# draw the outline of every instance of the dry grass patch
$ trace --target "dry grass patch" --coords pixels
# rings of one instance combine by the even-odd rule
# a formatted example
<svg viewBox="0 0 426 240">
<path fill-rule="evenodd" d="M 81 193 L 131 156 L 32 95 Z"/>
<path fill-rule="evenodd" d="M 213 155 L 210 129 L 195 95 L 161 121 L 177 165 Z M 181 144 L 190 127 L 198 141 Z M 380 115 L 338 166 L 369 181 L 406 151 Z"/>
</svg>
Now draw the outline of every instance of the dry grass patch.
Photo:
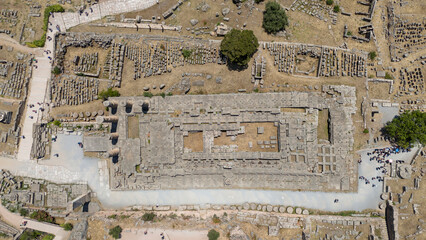
<svg viewBox="0 0 426 240">
<path fill-rule="evenodd" d="M 184 137 L 184 148 L 187 148 L 192 150 L 192 152 L 203 152 L 204 147 L 203 144 L 203 132 L 201 131 L 197 131 L 199 132 L 190 132 L 187 134 L 189 135 Z"/>
</svg>

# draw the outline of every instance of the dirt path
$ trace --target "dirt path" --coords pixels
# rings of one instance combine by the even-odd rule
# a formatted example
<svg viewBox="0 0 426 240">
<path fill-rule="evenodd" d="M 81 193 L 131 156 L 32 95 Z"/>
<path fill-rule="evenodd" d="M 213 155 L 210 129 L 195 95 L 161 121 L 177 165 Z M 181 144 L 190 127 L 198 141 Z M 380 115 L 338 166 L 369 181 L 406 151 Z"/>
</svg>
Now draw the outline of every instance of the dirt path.
<svg viewBox="0 0 426 240">
<path fill-rule="evenodd" d="M 31 48 L 24 46 L 20 44 L 14 39 L 5 34 L 0 34 L 0 44 L 2 44 L 13 47 L 17 50 L 22 52 L 31 53 L 35 55 L 36 56 L 41 56 L 43 52 L 43 50 L 39 48 Z"/>
</svg>

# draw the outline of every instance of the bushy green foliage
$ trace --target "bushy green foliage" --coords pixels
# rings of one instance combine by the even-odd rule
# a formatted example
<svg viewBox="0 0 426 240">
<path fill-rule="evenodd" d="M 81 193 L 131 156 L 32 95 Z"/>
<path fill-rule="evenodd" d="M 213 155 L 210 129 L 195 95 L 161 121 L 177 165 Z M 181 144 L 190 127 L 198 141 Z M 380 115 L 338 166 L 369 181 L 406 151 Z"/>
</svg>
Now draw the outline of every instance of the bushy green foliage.
<svg viewBox="0 0 426 240">
<path fill-rule="evenodd" d="M 333 9 L 334 12 L 336 13 L 340 12 L 340 6 L 339 5 L 335 5 Z"/>
<path fill-rule="evenodd" d="M 220 48 L 221 53 L 227 57 L 230 62 L 238 65 L 239 66 L 246 66 L 250 60 L 251 56 L 255 53 L 259 45 L 257 38 L 255 36 L 251 30 L 239 30 L 233 29 L 228 33 L 227 33 L 221 43 Z"/>
<path fill-rule="evenodd" d="M 120 96 L 120 92 L 119 94 L 118 90 L 114 90 L 111 88 L 106 89 L 108 90 L 104 90 L 99 93 L 99 98 L 103 98 L 101 99 L 106 100 L 110 97 L 118 97 Z"/>
<path fill-rule="evenodd" d="M 57 66 L 56 65 L 52 71 L 53 74 L 58 75 L 62 73 L 61 69 Z"/>
<path fill-rule="evenodd" d="M 326 3 L 327 5 L 331 5 L 335 2 L 332 0 L 326 0 Z"/>
<path fill-rule="evenodd" d="M 145 221 L 153 221 L 156 216 L 156 214 L 151 212 L 152 213 L 146 213 L 142 216 L 142 220 Z"/>
<path fill-rule="evenodd" d="M 143 93 L 144 98 L 145 97 L 149 97 L 150 98 L 154 96 L 151 92 L 147 92 L 147 91 Z"/>
<path fill-rule="evenodd" d="M 53 240 L 55 236 L 51 234 L 47 234 L 49 235 L 45 235 L 42 239 L 43 240 Z"/>
<path fill-rule="evenodd" d="M 215 214 L 214 215 L 212 218 L 213 223 L 217 224 L 221 223 L 221 221 L 219 217 Z"/>
<path fill-rule="evenodd" d="M 369 134 L 369 130 L 367 128 L 363 130 L 363 133 L 367 134 L 368 132 Z"/>
<path fill-rule="evenodd" d="M 73 224 L 69 223 L 64 223 L 66 224 L 62 224 L 61 227 L 66 231 L 71 231 L 73 228 Z"/>
<path fill-rule="evenodd" d="M 182 49 L 182 54 L 184 57 L 186 59 L 190 57 L 193 51 L 188 49 Z"/>
<path fill-rule="evenodd" d="M 258 3 L 265 1 L 263 0 L 255 0 L 255 3 L 260 4 Z"/>
<path fill-rule="evenodd" d="M 220 236 L 219 232 L 215 231 L 217 230 L 212 229 L 208 232 L 208 236 L 207 234 L 209 240 L 217 240 L 219 237 Z"/>
<path fill-rule="evenodd" d="M 52 5 L 45 8 L 43 19 L 43 26 L 42 28 L 44 32 L 42 36 L 39 40 L 34 40 L 34 41 L 30 43 L 26 43 L 28 47 L 44 47 L 46 39 L 46 33 L 48 28 L 48 24 L 50 13 L 59 12 L 64 12 L 65 10 L 61 5 L 55 4 L 56 5 Z"/>
<path fill-rule="evenodd" d="M 53 125 L 60 127 L 61 126 L 61 122 L 59 120 L 55 120 L 51 123 L 53 123 Z"/>
<path fill-rule="evenodd" d="M 25 217 L 28 216 L 29 213 L 27 209 L 21 208 L 19 211 L 20 215 Z"/>
<path fill-rule="evenodd" d="M 111 219 L 116 219 L 117 218 L 117 214 L 113 214 L 111 215 L 110 215 L 106 218 Z"/>
<path fill-rule="evenodd" d="M 32 213 L 31 212 L 30 218 L 38 221 L 42 221 L 50 223 L 54 223 L 54 217 L 50 216 L 46 211 L 42 210 L 38 210 Z"/>
<path fill-rule="evenodd" d="M 121 236 L 122 229 L 121 227 L 117 225 L 118 226 L 114 226 L 116 227 L 110 229 L 109 231 L 109 235 L 113 237 L 115 239 L 119 239 Z"/>
<path fill-rule="evenodd" d="M 369 55 L 368 55 L 371 60 L 374 60 L 376 58 L 377 54 L 375 51 L 373 51 L 369 52 Z"/>
<path fill-rule="evenodd" d="M 23 232 L 19 238 L 19 240 L 29 240 L 36 239 L 42 235 L 42 233 L 38 231 L 34 230 L 27 230 Z"/>
<path fill-rule="evenodd" d="M 286 26 L 288 26 L 288 19 L 284 10 L 279 3 L 270 1 L 266 4 L 265 10 L 263 14 L 263 23 L 262 25 L 266 32 L 269 33 L 276 33 L 285 29 Z"/>
<path fill-rule="evenodd" d="M 391 79 L 389 80 L 393 79 L 393 77 L 390 73 L 386 72 L 385 75 L 385 79 Z"/>
<path fill-rule="evenodd" d="M 408 148 L 413 144 L 417 142 L 423 144 L 421 145 L 426 145 L 426 113 L 416 110 L 417 111 L 405 112 L 400 115 L 395 117 L 392 121 L 388 122 L 384 128 L 384 133 L 392 139 L 395 143 L 404 148 Z"/>
</svg>

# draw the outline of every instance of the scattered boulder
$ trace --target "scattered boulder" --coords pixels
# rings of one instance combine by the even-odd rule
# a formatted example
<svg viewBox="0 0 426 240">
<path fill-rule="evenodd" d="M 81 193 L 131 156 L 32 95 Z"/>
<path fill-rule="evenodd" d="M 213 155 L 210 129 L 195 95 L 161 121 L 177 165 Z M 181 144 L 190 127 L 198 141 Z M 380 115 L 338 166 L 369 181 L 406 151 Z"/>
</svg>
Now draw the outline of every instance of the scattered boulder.
<svg viewBox="0 0 426 240">
<path fill-rule="evenodd" d="M 222 11 L 222 15 L 225 16 L 228 14 L 229 14 L 230 10 L 229 8 L 223 8 Z"/>
<path fill-rule="evenodd" d="M 191 19 L 190 22 L 192 26 L 196 26 L 194 25 L 198 24 L 199 21 L 196 19 Z"/>
</svg>

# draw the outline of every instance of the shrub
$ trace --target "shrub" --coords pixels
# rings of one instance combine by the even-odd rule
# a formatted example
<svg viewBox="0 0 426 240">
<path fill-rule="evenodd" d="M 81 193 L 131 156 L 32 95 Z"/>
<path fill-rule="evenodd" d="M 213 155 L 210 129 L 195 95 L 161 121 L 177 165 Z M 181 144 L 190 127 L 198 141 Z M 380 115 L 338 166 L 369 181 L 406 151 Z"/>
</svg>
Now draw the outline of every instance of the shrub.
<svg viewBox="0 0 426 240">
<path fill-rule="evenodd" d="M 150 98 L 154 96 L 151 92 L 144 92 L 143 95 L 145 97 L 149 97 Z"/>
<path fill-rule="evenodd" d="M 55 235 L 49 234 L 47 235 L 46 235 L 41 239 L 44 240 L 53 240 L 55 237 Z"/>
<path fill-rule="evenodd" d="M 186 49 L 182 49 L 182 54 L 186 60 L 188 58 L 192 55 L 193 50 Z"/>
<path fill-rule="evenodd" d="M 34 211 L 36 212 L 31 213 L 30 218 L 38 221 L 42 221 L 50 223 L 54 223 L 54 217 L 50 216 L 46 211 L 40 210 Z"/>
<path fill-rule="evenodd" d="M 156 216 L 156 214 L 151 212 L 152 213 L 146 213 L 142 216 L 142 220 L 145 221 L 153 221 Z"/>
<path fill-rule="evenodd" d="M 239 30 L 233 29 L 228 33 L 227 33 L 221 43 L 220 48 L 220 52 L 228 58 L 230 62 L 239 66 L 246 66 L 250 60 L 251 56 L 257 51 L 259 44 L 257 39 L 251 30 Z"/>
<path fill-rule="evenodd" d="M 339 5 L 335 5 L 333 9 L 334 12 L 336 13 L 340 12 L 340 8 Z"/>
<path fill-rule="evenodd" d="M 348 31 L 347 34 L 348 36 L 352 36 L 352 32 L 350 31 Z"/>
<path fill-rule="evenodd" d="M 255 0 L 255 3 L 259 4 L 260 3 L 264 1 L 265 0 Z"/>
<path fill-rule="evenodd" d="M 385 79 L 391 79 L 389 80 L 393 79 L 393 77 L 390 73 L 386 72 L 385 75 Z"/>
<path fill-rule="evenodd" d="M 99 93 L 99 98 L 104 99 L 102 100 L 106 100 L 110 97 L 118 97 L 120 96 L 120 92 L 119 94 L 118 90 L 114 90 L 111 88 L 106 89 L 108 90 L 104 90 Z"/>
<path fill-rule="evenodd" d="M 369 130 L 367 128 L 363 130 L 363 133 L 367 134 L 368 132 L 369 134 Z"/>
<path fill-rule="evenodd" d="M 111 219 L 116 219 L 117 218 L 117 214 L 112 214 L 114 215 L 110 215 L 106 218 Z"/>
<path fill-rule="evenodd" d="M 286 26 L 288 26 L 288 19 L 284 10 L 279 3 L 270 1 L 266 4 L 265 10 L 263 13 L 263 23 L 262 25 L 266 32 L 269 33 L 276 33 L 280 31 L 285 29 Z"/>
<path fill-rule="evenodd" d="M 27 209 L 21 208 L 19 211 L 20 215 L 25 217 L 28 216 L 29 213 Z"/>
<path fill-rule="evenodd" d="M 61 69 L 57 66 L 56 65 L 52 71 L 53 74 L 58 75 L 62 73 Z"/>
<path fill-rule="evenodd" d="M 109 235 L 113 237 L 115 239 L 119 239 L 121 236 L 122 229 L 121 227 L 117 225 L 118 226 L 114 226 L 116 227 L 110 229 L 109 231 Z"/>
<path fill-rule="evenodd" d="M 373 51 L 369 52 L 369 53 L 368 57 L 369 55 L 369 59 L 374 60 L 375 59 L 377 55 L 375 51 Z"/>
<path fill-rule="evenodd" d="M 215 231 L 217 230 L 211 229 L 208 233 L 207 235 L 209 240 L 216 240 L 218 239 L 220 235 L 219 232 Z"/>
<path fill-rule="evenodd" d="M 396 117 L 391 121 L 387 123 L 383 130 L 384 133 L 392 139 L 395 143 L 404 148 L 409 148 L 413 144 L 417 142 L 423 145 L 426 145 L 426 113 L 418 110 L 409 112 L 407 111 Z"/>
<path fill-rule="evenodd" d="M 326 0 L 326 3 L 327 5 L 331 5 L 335 2 L 332 0 Z"/>
<path fill-rule="evenodd" d="M 219 217 L 215 214 L 214 215 L 212 219 L 213 223 L 217 224 L 221 223 L 221 221 Z"/>
<path fill-rule="evenodd" d="M 73 229 L 73 225 L 70 223 L 64 223 L 66 224 L 62 224 L 61 227 L 64 227 L 62 228 L 66 231 L 71 231 Z"/>
<path fill-rule="evenodd" d="M 59 120 L 55 120 L 51 123 L 54 123 L 52 124 L 58 127 L 62 126 L 61 125 L 61 122 Z"/>
</svg>

